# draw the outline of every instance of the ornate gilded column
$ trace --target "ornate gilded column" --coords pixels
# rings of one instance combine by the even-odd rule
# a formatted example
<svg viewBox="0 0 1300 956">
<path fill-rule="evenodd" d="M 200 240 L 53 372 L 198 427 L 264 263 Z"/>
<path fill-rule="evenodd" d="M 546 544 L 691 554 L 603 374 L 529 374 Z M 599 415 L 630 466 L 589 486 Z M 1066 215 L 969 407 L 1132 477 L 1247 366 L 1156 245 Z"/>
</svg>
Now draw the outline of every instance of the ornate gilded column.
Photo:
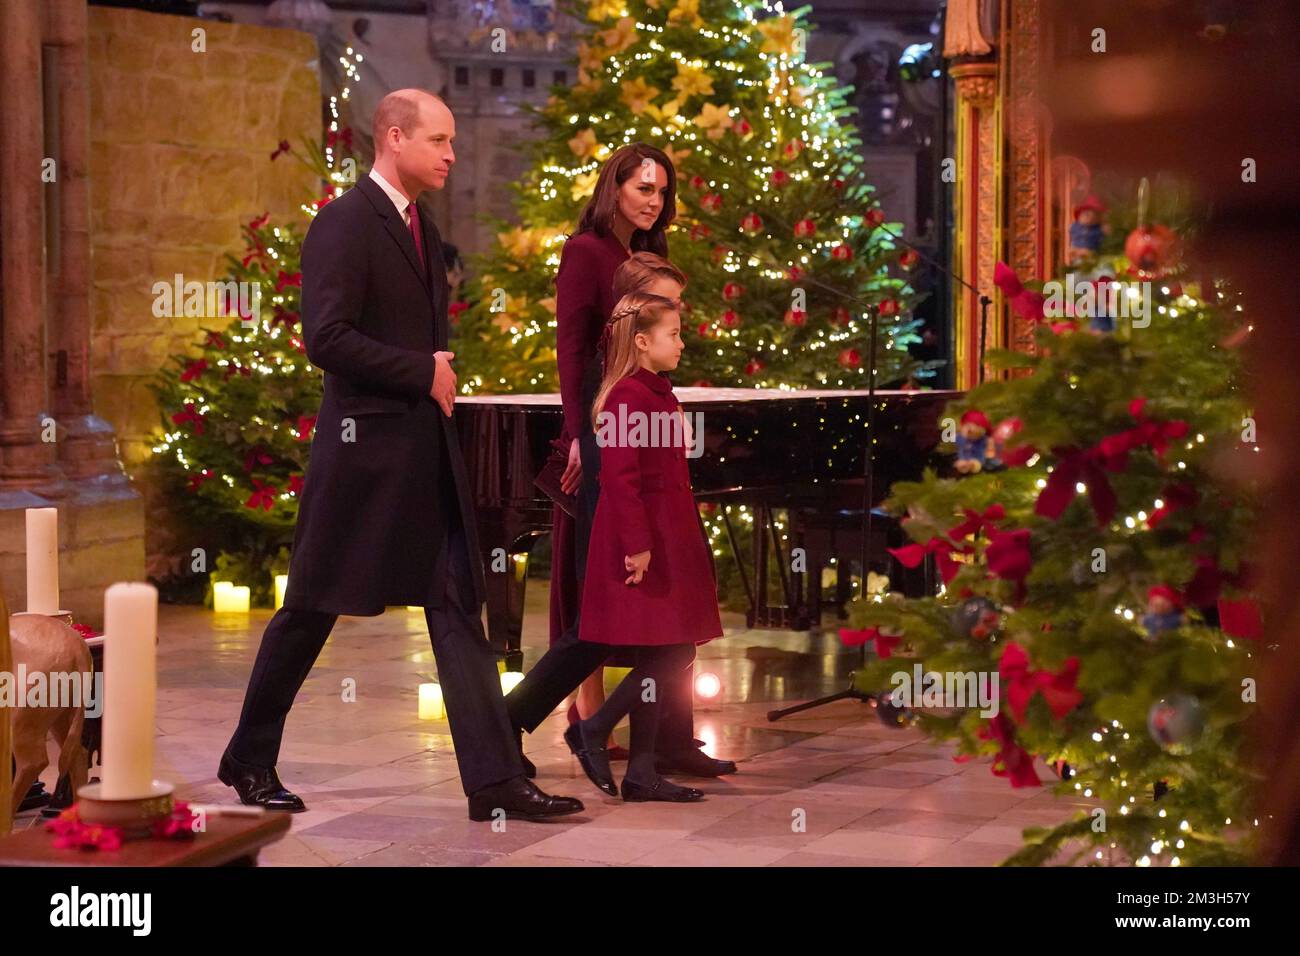
<svg viewBox="0 0 1300 956">
<path fill-rule="evenodd" d="M 0 206 L 0 284 L 3 288 L 0 315 L 3 326 L 3 417 L 0 421 L 0 494 L 22 490 L 46 498 L 64 496 L 69 490 L 55 461 L 57 444 L 42 440 L 43 418 L 48 412 L 45 367 L 45 237 L 43 229 L 42 161 L 44 157 L 42 115 L 33 105 L 42 103 L 41 6 L 36 0 L 11 0 L 0 5 L 0 131 L 0 178 L 5 200 Z"/>
<path fill-rule="evenodd" d="M 1045 34 L 1041 0 L 1001 0 L 1002 8 L 999 48 L 1003 51 L 999 98 L 1004 107 L 1006 155 L 1005 237 L 1001 255 L 1024 282 L 1051 278 L 1055 265 L 1051 260 L 1051 235 L 1049 136 L 1050 127 L 1041 94 Z M 1031 322 L 1014 314 L 1006 314 L 1009 347 L 1024 352 L 1035 351 Z"/>
<path fill-rule="evenodd" d="M 998 65 L 994 60 L 960 62 L 949 68 L 955 85 L 956 179 L 953 192 L 954 226 L 952 271 L 975 288 L 993 296 L 993 272 L 1000 243 L 1000 113 L 997 95 Z M 976 385 L 982 333 L 986 338 L 986 349 L 1000 347 L 1005 343 L 997 299 L 989 309 L 987 328 L 982 330 L 979 294 L 961 284 L 953 283 L 955 388 L 966 389 Z"/>
</svg>

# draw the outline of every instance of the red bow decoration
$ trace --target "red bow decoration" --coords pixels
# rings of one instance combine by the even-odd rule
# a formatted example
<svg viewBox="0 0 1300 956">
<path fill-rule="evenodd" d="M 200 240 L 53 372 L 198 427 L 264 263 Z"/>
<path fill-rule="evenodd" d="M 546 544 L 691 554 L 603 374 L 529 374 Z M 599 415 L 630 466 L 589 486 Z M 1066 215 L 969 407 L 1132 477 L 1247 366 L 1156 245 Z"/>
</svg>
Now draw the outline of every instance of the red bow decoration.
<svg viewBox="0 0 1300 956">
<path fill-rule="evenodd" d="M 870 641 L 876 641 L 876 655 L 882 659 L 891 657 L 893 649 L 902 642 L 902 635 L 883 634 L 878 627 L 870 627 L 862 630 L 839 629 L 839 635 L 843 644 L 848 647 L 860 646 Z"/>
<path fill-rule="evenodd" d="M 1154 529 L 1170 515 L 1173 511 L 1193 506 L 1197 502 L 1199 495 L 1195 487 L 1185 482 L 1175 482 L 1165 486 L 1161 493 L 1161 506 L 1153 511 L 1147 519 L 1148 528 Z"/>
<path fill-rule="evenodd" d="M 999 664 L 999 675 L 1006 685 L 1006 700 L 1017 723 L 1023 723 L 1026 707 L 1035 694 L 1041 692 L 1055 718 L 1060 719 L 1082 702 L 1083 694 L 1075 688 L 1079 665 L 1078 657 L 1069 658 L 1058 673 L 1031 669 L 1027 652 L 1015 642 L 1009 642 L 1006 646 Z"/>
<path fill-rule="evenodd" d="M 186 402 L 184 405 L 184 411 L 172 414 L 171 419 L 175 425 L 179 425 L 189 422 L 193 424 L 195 435 L 201 435 L 204 431 L 204 425 L 203 416 L 195 410 L 194 402 Z"/>
<path fill-rule="evenodd" d="M 298 495 L 304 486 L 303 477 L 302 473 L 293 473 L 290 477 L 286 490 L 289 494 Z"/>
<path fill-rule="evenodd" d="M 220 333 L 215 331 L 209 331 L 205 340 L 205 345 L 211 346 L 218 349 L 224 349 L 226 345 Z"/>
<path fill-rule="evenodd" d="M 271 154 L 270 159 L 274 160 L 283 153 L 288 153 L 292 149 L 288 140 L 280 140 L 277 147 Z"/>
<path fill-rule="evenodd" d="M 196 492 L 203 482 L 213 477 L 213 473 L 208 469 L 204 469 L 200 472 L 190 474 L 188 479 L 189 483 L 188 491 L 192 492 Z"/>
<path fill-rule="evenodd" d="M 350 127 L 346 126 L 337 131 L 333 130 L 327 131 L 326 139 L 327 147 L 332 149 L 340 142 L 344 144 L 349 150 L 352 148 L 352 131 Z"/>
<path fill-rule="evenodd" d="M 205 359 L 200 358 L 191 362 L 187 365 L 185 370 L 179 377 L 181 382 L 188 382 L 199 376 L 202 372 L 208 368 L 208 364 Z"/>
<path fill-rule="evenodd" d="M 999 753 L 995 756 L 992 771 L 995 776 L 1008 777 L 1013 788 L 1019 788 L 1027 786 L 1041 786 L 1041 781 L 1033 767 L 1033 757 L 1027 750 L 1016 742 L 1014 729 L 1003 713 L 997 713 L 977 735 L 983 739 L 997 741 L 1001 747 Z"/>
<path fill-rule="evenodd" d="M 310 440 L 313 431 L 318 417 L 314 415 L 303 415 L 298 417 L 296 430 L 299 432 L 298 442 L 302 442 Z"/>
<path fill-rule="evenodd" d="M 269 327 L 273 328 L 278 324 L 283 324 L 287 330 L 292 331 L 293 327 L 299 320 L 299 313 L 290 311 L 286 309 L 280 304 L 275 304 L 272 317 L 269 322 Z"/>
<path fill-rule="evenodd" d="M 1147 419 L 1143 412 L 1147 399 L 1140 397 L 1130 401 L 1129 412 L 1138 424 L 1133 428 L 1102 439 L 1096 447 L 1104 458 L 1107 470 L 1117 472 L 1126 468 L 1128 452 L 1141 447 L 1150 446 L 1157 458 L 1161 459 L 1170 442 L 1185 435 L 1188 430 L 1187 422 L 1180 420 L 1157 422 Z"/>
<path fill-rule="evenodd" d="M 958 572 L 959 568 L 957 562 L 953 561 L 951 555 L 954 551 L 958 553 L 970 554 L 970 547 L 956 547 L 945 537 L 934 536 L 925 544 L 912 543 L 898 548 L 888 548 L 888 552 L 908 568 L 914 568 L 920 565 L 927 554 L 934 554 L 943 581 L 946 585 Z"/>
<path fill-rule="evenodd" d="M 245 454 L 244 461 L 244 471 L 250 472 L 258 465 L 268 465 L 273 461 L 272 457 L 266 453 L 260 445 L 256 445 Z"/>
<path fill-rule="evenodd" d="M 264 227 L 269 221 L 270 216 L 268 211 L 261 216 L 251 220 L 248 224 L 248 229 L 254 232 Z"/>
<path fill-rule="evenodd" d="M 989 570 L 997 577 L 1014 582 L 1016 586 L 1016 601 L 1023 601 L 1025 590 L 1024 580 L 1032 567 L 1032 557 L 1030 549 L 1030 533 L 1026 528 L 1002 532 L 992 528 L 988 534 L 990 541 L 985 553 Z"/>
<path fill-rule="evenodd" d="M 982 512 L 978 512 L 968 508 L 962 508 L 967 519 L 952 528 L 947 533 L 949 538 L 956 542 L 960 542 L 968 535 L 977 535 L 981 529 L 988 529 L 990 536 L 995 529 L 994 523 L 1005 519 L 1005 510 L 1001 504 L 993 504 Z"/>
<path fill-rule="evenodd" d="M 264 510 L 270 510 L 274 507 L 277 488 L 273 485 L 255 479 L 251 479 L 255 489 L 246 502 L 245 506 L 255 510 L 260 507 Z"/>
<path fill-rule="evenodd" d="M 1058 460 L 1036 502 L 1035 513 L 1054 520 L 1058 518 L 1076 495 L 1079 479 L 1084 480 L 1099 526 L 1105 526 L 1115 514 L 1116 497 L 1100 463 L 1101 453 L 1095 448 L 1082 451 L 1074 448 L 1054 449 Z"/>
<path fill-rule="evenodd" d="M 1006 296 L 1011 307 L 1017 314 L 1036 323 L 1043 321 L 1045 298 L 1042 294 L 1028 290 L 1022 284 L 1014 270 L 1000 260 L 995 266 L 993 281 L 995 285 Z"/>
<path fill-rule="evenodd" d="M 288 273 L 283 270 L 279 270 L 277 276 L 275 288 L 275 293 L 281 293 L 287 287 L 291 286 L 301 288 L 302 282 L 302 272 Z"/>
</svg>

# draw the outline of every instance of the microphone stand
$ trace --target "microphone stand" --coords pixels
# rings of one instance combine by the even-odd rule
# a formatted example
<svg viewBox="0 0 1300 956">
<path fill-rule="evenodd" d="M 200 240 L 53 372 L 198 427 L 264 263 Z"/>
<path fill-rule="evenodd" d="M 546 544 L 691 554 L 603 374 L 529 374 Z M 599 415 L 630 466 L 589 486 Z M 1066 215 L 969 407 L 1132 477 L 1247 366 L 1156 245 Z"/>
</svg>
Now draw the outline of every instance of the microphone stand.
<svg viewBox="0 0 1300 956">
<path fill-rule="evenodd" d="M 873 494 L 875 447 L 876 441 L 875 428 L 878 332 L 878 308 L 864 303 L 856 297 L 805 275 L 800 281 L 806 281 L 866 309 L 869 317 L 867 443 L 864 457 L 863 522 L 860 560 L 862 571 L 860 597 L 865 600 L 868 596 L 869 555 L 873 520 Z M 902 713 L 891 704 L 887 704 L 887 694 L 868 694 L 857 689 L 850 674 L 850 685 L 845 690 L 790 707 L 768 711 L 767 717 L 771 723 L 790 715 L 845 699 L 852 699 L 871 703 L 877 710 L 886 705 L 892 709 L 886 712 L 892 716 Z M 978 296 L 981 312 L 978 382 L 983 383 L 988 308 L 992 300 L 968 282 L 900 236 L 885 230 L 899 244 L 906 246 L 923 259 Z M 865 642 L 859 649 L 859 666 L 865 665 Z M 887 722 L 896 725 L 900 722 L 895 719 Z"/>
</svg>

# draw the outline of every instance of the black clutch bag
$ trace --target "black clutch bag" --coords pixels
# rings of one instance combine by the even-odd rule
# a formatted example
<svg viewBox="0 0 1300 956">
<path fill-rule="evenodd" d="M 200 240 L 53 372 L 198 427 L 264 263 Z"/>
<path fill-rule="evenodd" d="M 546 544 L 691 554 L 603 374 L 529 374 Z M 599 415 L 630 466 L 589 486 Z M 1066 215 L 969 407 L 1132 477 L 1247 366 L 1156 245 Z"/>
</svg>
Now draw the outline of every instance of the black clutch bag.
<svg viewBox="0 0 1300 956">
<path fill-rule="evenodd" d="M 576 517 L 577 504 L 575 495 L 565 493 L 562 489 L 561 478 L 568 465 L 568 448 L 559 438 L 551 441 L 552 451 L 542 468 L 533 481 L 536 486 L 571 517 Z"/>
</svg>

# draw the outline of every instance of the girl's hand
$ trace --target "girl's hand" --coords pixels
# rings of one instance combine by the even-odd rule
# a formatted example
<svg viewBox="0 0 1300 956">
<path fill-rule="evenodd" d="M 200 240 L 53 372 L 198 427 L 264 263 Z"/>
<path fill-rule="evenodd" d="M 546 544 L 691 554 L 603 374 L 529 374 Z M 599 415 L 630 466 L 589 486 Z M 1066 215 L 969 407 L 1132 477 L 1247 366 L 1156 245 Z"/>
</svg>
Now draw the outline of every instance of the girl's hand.
<svg viewBox="0 0 1300 956">
<path fill-rule="evenodd" d="M 639 584 L 650 562 L 651 552 L 647 550 L 634 555 L 625 556 L 625 569 L 632 573 L 626 580 L 624 584 L 631 585 Z"/>
<path fill-rule="evenodd" d="M 561 477 L 561 489 L 566 494 L 574 494 L 580 485 L 581 479 L 581 461 L 579 443 L 575 438 L 570 445 L 567 465 Z"/>
</svg>

